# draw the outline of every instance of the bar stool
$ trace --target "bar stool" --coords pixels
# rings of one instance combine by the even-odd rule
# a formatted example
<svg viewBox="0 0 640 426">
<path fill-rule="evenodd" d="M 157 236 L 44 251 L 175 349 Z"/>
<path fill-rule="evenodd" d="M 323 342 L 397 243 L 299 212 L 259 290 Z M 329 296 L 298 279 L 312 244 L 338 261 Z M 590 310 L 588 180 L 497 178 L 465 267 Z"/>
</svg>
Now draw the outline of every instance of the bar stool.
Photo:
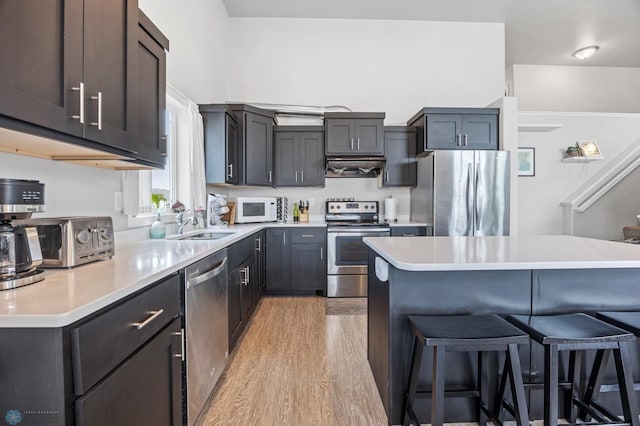
<svg viewBox="0 0 640 426">
<path fill-rule="evenodd" d="M 635 338 L 632 334 L 583 313 L 540 316 L 512 315 L 506 319 L 528 333 L 532 339 L 544 346 L 545 356 L 544 395 L 544 426 L 554 426 L 558 424 L 558 395 L 559 351 L 570 351 L 569 371 L 570 393 L 565 400 L 565 417 L 573 424 L 577 418 L 576 406 L 584 413 L 605 424 L 627 424 L 639 426 L 637 405 L 633 392 L 633 386 L 629 363 L 628 344 Z M 614 355 L 624 418 L 623 423 L 605 407 L 596 400 L 597 394 L 594 390 L 596 382 L 602 378 L 604 362 L 612 351 Z M 596 349 L 597 351 L 585 394 L 580 398 L 578 394 L 578 385 L 582 351 Z"/>
<path fill-rule="evenodd" d="M 408 425 L 410 421 L 417 426 L 421 425 L 414 410 L 415 398 L 431 398 L 431 425 L 440 426 L 444 421 L 444 398 L 449 397 L 470 397 L 477 398 L 477 414 L 480 425 L 485 425 L 488 417 L 494 417 L 485 400 L 488 388 L 487 377 L 488 362 L 484 352 L 502 351 L 506 352 L 505 373 L 509 375 L 517 424 L 521 426 L 529 423 L 517 345 L 529 343 L 529 339 L 527 335 L 497 315 L 439 316 L 409 316 L 409 322 L 415 337 L 409 377 L 403 409 L 403 425 Z M 450 391 L 445 390 L 445 352 L 478 352 L 477 387 L 473 389 Z M 433 351 L 433 377 L 430 391 L 417 389 L 424 347 L 431 347 Z"/>
</svg>

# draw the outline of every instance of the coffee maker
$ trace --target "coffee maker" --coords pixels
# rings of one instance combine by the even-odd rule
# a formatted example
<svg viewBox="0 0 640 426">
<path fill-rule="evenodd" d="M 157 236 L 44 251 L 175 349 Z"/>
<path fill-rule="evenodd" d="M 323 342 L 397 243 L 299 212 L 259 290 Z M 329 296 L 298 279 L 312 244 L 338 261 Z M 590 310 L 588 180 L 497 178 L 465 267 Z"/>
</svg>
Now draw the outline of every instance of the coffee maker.
<svg viewBox="0 0 640 426">
<path fill-rule="evenodd" d="M 44 271 L 36 268 L 42 263 L 42 256 L 36 227 L 14 226 L 13 221 L 30 218 L 33 212 L 44 212 L 44 184 L 34 180 L 21 180 L 0 178 L 0 290 L 7 290 L 44 280 Z"/>
</svg>

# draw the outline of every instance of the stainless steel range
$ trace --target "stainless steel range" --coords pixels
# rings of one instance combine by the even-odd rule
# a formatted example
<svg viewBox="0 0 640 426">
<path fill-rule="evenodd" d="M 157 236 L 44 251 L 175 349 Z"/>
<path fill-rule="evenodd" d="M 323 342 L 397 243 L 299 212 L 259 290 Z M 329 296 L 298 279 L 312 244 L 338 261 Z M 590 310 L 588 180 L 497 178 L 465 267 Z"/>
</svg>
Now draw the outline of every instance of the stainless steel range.
<svg viewBox="0 0 640 426">
<path fill-rule="evenodd" d="M 379 201 L 355 201 L 354 199 L 336 198 L 326 201 L 327 242 L 328 246 L 327 267 L 328 272 L 327 287 L 327 297 L 367 297 L 367 274 L 368 248 L 362 241 L 363 237 L 390 236 L 390 229 L 388 224 L 379 222 Z"/>
</svg>

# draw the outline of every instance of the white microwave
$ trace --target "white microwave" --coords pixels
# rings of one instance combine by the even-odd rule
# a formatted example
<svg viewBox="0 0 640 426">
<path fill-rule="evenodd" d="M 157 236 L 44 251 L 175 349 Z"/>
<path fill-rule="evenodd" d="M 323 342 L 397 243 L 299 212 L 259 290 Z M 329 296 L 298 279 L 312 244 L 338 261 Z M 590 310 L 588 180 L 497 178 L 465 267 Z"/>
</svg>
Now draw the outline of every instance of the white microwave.
<svg viewBox="0 0 640 426">
<path fill-rule="evenodd" d="M 277 220 L 277 197 L 237 197 L 236 204 L 236 216 L 235 223 L 241 223 L 274 222 Z"/>
</svg>

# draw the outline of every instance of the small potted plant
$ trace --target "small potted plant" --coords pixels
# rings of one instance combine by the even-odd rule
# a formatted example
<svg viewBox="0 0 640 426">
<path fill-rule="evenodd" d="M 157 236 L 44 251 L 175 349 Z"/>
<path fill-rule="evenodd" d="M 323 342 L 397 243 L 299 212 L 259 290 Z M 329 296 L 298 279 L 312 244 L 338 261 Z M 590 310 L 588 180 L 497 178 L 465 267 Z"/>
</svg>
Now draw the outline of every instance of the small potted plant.
<svg viewBox="0 0 640 426">
<path fill-rule="evenodd" d="M 573 157 L 580 156 L 581 154 L 579 149 L 575 146 L 569 146 L 566 151 L 567 158 L 568 157 Z"/>
</svg>

